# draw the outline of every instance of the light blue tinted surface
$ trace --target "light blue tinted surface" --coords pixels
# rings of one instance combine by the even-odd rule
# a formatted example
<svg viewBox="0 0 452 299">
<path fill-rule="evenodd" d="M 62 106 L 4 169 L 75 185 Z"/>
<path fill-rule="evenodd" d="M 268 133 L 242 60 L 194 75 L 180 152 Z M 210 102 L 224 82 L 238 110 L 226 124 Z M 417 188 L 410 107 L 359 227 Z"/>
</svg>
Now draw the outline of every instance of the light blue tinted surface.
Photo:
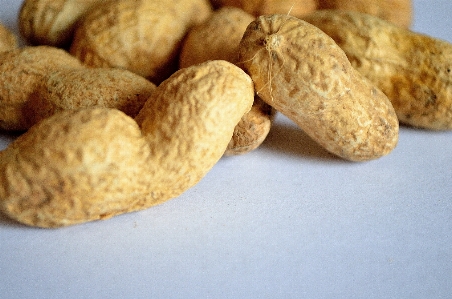
<svg viewBox="0 0 452 299">
<path fill-rule="evenodd" d="M 119 216 L 109 220 L 55 230 L 47 230 L 24 227 L 0 216 L 0 298 L 316 298 L 452 298 L 452 186 L 452 132 L 431 132 L 401 127 L 399 146 L 389 156 L 367 163 L 349 163 L 334 158 L 321 149 L 285 118 L 279 115 L 272 131 L 263 146 L 254 152 L 242 156 L 223 158 L 201 182 L 183 195 L 160 206 L 136 213 Z M 414 30 L 452 41 L 452 1 L 414 1 L 415 17 Z M 17 33 L 16 16 L 20 1 L 0 0 L 0 19 Z M 5 147 L 15 136 L 0 135 L 0 149 Z"/>
</svg>

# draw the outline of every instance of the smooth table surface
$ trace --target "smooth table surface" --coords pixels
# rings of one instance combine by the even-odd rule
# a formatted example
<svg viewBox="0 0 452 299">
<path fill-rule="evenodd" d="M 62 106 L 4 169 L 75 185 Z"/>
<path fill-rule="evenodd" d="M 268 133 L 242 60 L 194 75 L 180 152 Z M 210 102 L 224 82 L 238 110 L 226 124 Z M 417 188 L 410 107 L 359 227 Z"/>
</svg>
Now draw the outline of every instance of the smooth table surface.
<svg viewBox="0 0 452 299">
<path fill-rule="evenodd" d="M 16 223 L 0 215 L 0 298 L 305 298 L 452 298 L 452 132 L 434 132 L 401 127 L 399 145 L 390 155 L 371 162 L 353 163 L 340 160 L 325 152 L 285 117 L 278 115 L 275 125 L 264 144 L 254 152 L 241 156 L 223 158 L 200 183 L 179 197 L 156 207 L 102 221 L 53 230 L 31 228 Z M 430 1 L 414 1 L 415 17 L 412 29 L 452 42 L 452 0 Z M 21 0 L 0 0 L 0 20 L 17 33 L 17 12 Z M 0 133 L 0 150 L 16 137 Z"/>
</svg>

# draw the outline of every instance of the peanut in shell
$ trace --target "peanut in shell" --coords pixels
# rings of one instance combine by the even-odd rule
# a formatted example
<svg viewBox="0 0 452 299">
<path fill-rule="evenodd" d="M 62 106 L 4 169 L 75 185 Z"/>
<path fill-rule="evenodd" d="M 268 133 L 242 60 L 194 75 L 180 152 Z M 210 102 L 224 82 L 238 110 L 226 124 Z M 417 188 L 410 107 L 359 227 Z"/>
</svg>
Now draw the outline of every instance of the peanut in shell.
<svg viewBox="0 0 452 299">
<path fill-rule="evenodd" d="M 335 10 L 317 11 L 303 19 L 316 26 L 333 38 L 346 54 L 353 67 L 383 91 L 391 101 L 400 122 L 404 124 L 420 128 L 435 130 L 452 130 L 452 43 L 399 27 L 373 16 L 356 12 L 348 12 Z"/>
<path fill-rule="evenodd" d="M 67 110 L 76 110 L 81 108 L 94 107 L 104 107 L 117 109 L 132 117 L 136 116 L 155 89 L 155 84 L 136 74 L 126 70 L 110 68 L 84 68 L 80 69 L 63 69 L 50 73 L 31 95 L 25 106 L 24 111 L 27 121 L 30 126 L 60 111 Z"/>
<path fill-rule="evenodd" d="M 65 47 L 70 45 L 78 21 L 82 18 L 84 14 L 96 5 L 106 1 L 98 0 L 24 0 L 19 11 L 18 21 L 19 29 L 21 34 L 30 44 L 37 45 L 46 45 L 58 47 Z"/>
<path fill-rule="evenodd" d="M 70 50 L 71 54 L 77 57 L 86 65 L 93 67 L 111 67 L 127 69 L 144 77 L 157 84 L 177 70 L 178 56 L 180 50 L 181 42 L 191 27 L 205 20 L 211 14 L 212 9 L 208 0 L 174 0 L 170 1 L 164 0 L 125 0 L 121 1 L 110 1 L 103 5 L 96 6 L 92 11 L 83 18 L 76 31 Z"/>
<path fill-rule="evenodd" d="M 203 22 L 195 26 L 190 29 L 182 44 L 179 60 L 179 67 L 182 68 L 210 60 L 225 60 L 234 63 L 238 61 L 238 46 L 243 35 L 249 23 L 250 23 L 256 18 L 240 8 L 228 6 L 229 7 L 223 7 L 213 12 L 211 16 Z"/>
<path fill-rule="evenodd" d="M 393 108 L 388 98 L 378 89 L 352 67 L 345 54 L 330 37 L 314 26 L 297 18 L 285 15 L 258 16 L 258 18 L 248 26 L 239 47 L 240 62 L 253 79 L 257 93 L 266 102 L 292 120 L 312 138 L 331 153 L 350 161 L 364 161 L 379 158 L 391 152 L 397 144 L 399 124 Z"/>
<path fill-rule="evenodd" d="M 254 87 L 251 78 L 241 69 L 230 62 L 219 60 L 213 60 L 179 70 L 158 86 L 156 90 L 135 119 L 140 126 L 150 145 L 151 155 L 156 162 L 151 163 L 149 170 L 160 184 L 159 190 L 166 193 L 170 189 L 174 196 L 197 182 L 223 155 L 233 135 L 234 130 L 241 119 L 251 108 L 254 101 Z M 160 165 L 165 171 L 151 165 Z"/>
<path fill-rule="evenodd" d="M 14 141 L 4 150 L 0 152 L 0 211 L 10 218 L 27 225 L 50 228 L 72 225 L 109 218 L 116 215 L 148 208 L 179 195 L 200 181 L 223 155 L 236 125 L 252 105 L 254 93 L 253 84 L 250 77 L 238 67 L 225 61 L 212 61 L 178 71 L 158 86 L 137 117 L 138 122 L 116 109 L 96 107 L 61 111 L 39 122 Z"/>
<path fill-rule="evenodd" d="M 241 39 L 247 27 L 255 18 L 251 15 L 239 8 L 235 7 L 223 7 L 213 12 L 206 21 L 193 27 L 189 32 L 184 40 L 180 55 L 179 66 L 182 68 L 201 63 L 210 60 L 225 60 L 235 64 L 238 60 L 238 47 Z M 274 109 L 256 96 L 252 109 L 245 115 L 235 128 L 234 133 L 226 151 L 224 155 L 231 155 L 244 154 L 258 148 L 266 138 L 270 130 L 275 113 Z"/>
<path fill-rule="evenodd" d="M 21 131 L 29 128 L 28 122 L 25 118 L 23 109 L 30 96 L 43 81 L 46 76 L 53 71 L 65 68 L 83 68 L 80 61 L 62 49 L 48 46 L 31 46 L 0 53 L 0 130 L 13 131 Z"/>
</svg>

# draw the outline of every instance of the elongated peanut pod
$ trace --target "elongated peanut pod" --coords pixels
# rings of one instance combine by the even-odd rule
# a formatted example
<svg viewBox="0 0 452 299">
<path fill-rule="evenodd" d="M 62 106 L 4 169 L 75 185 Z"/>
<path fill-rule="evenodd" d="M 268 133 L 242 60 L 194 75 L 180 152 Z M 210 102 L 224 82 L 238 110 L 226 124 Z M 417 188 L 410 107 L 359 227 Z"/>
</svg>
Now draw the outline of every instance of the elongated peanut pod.
<svg viewBox="0 0 452 299">
<path fill-rule="evenodd" d="M 398 121 L 393 108 L 387 97 L 352 67 L 345 54 L 330 37 L 312 25 L 299 19 L 285 15 L 260 16 L 248 26 L 239 47 L 240 61 L 253 80 L 258 94 L 261 98 L 294 121 L 310 136 L 329 151 L 345 159 L 356 161 L 363 161 L 377 158 L 387 154 L 393 150 L 398 140 Z"/>
<path fill-rule="evenodd" d="M 400 122 L 406 124 L 417 127 L 436 130 L 452 130 L 452 44 L 448 42 L 401 28 L 373 16 L 361 13 L 329 10 L 330 11 L 319 11 L 303 19 L 316 26 L 333 38 L 344 51 L 354 67 L 384 92 L 392 102 Z"/>
<path fill-rule="evenodd" d="M 181 70 L 159 86 L 148 101 L 138 117 L 140 126 L 133 119 L 116 109 L 92 108 L 57 113 L 35 125 L 0 152 L 0 210 L 9 217 L 27 225 L 43 227 L 58 227 L 111 217 L 115 215 L 147 208 L 179 195 L 199 181 L 222 156 L 230 140 L 235 126 L 252 105 L 254 91 L 251 78 L 239 68 L 227 62 L 215 61 Z"/>
</svg>

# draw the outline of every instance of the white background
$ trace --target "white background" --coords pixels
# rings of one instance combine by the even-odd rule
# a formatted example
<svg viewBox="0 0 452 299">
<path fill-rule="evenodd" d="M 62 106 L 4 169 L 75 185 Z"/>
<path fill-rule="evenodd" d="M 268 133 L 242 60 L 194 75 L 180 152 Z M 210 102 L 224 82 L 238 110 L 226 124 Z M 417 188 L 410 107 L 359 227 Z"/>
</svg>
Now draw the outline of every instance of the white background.
<svg viewBox="0 0 452 299">
<path fill-rule="evenodd" d="M 350 163 L 333 157 L 320 148 L 287 119 L 279 115 L 271 133 L 260 149 L 243 156 L 223 158 L 201 182 L 180 197 L 145 211 L 118 216 L 112 219 L 54 230 L 39 229 L 22 226 L 0 215 L 0 298 L 305 298 L 452 298 L 452 132 L 434 132 L 402 127 L 398 146 L 389 156 L 367 163 Z M 414 1 L 415 19 L 413 29 L 452 42 L 452 0 Z M 17 12 L 20 0 L 0 0 L 0 20 L 17 32 Z M 5 147 L 15 136 L 0 134 L 0 149 Z"/>
</svg>

